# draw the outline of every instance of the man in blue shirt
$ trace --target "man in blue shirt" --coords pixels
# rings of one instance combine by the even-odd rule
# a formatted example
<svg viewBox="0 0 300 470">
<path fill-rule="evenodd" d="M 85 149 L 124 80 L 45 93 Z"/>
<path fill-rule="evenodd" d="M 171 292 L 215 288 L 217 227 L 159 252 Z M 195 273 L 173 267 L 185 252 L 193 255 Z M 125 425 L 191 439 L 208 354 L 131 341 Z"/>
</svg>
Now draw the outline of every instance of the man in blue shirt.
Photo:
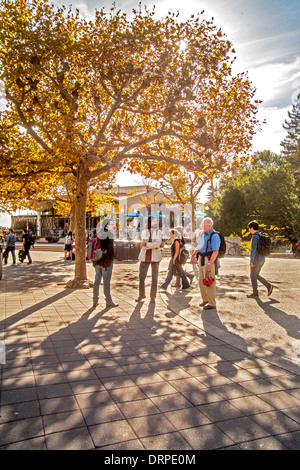
<svg viewBox="0 0 300 470">
<path fill-rule="evenodd" d="M 217 232 L 214 236 L 215 231 L 213 228 L 213 223 L 212 219 L 207 217 L 202 221 L 203 230 L 197 241 L 198 245 L 194 252 L 193 251 L 191 262 L 195 264 L 195 258 L 199 252 L 199 285 L 202 298 L 202 303 L 199 304 L 203 309 L 207 310 L 216 308 L 216 281 L 215 276 L 217 272 L 218 264 L 218 256 L 220 245 L 220 238 Z M 207 277 L 211 277 L 214 280 L 211 286 L 207 286 L 203 284 L 203 280 Z"/>
<path fill-rule="evenodd" d="M 4 259 L 4 264 L 7 264 L 9 251 L 10 253 L 11 251 L 13 262 L 13 264 L 16 264 L 15 248 L 16 238 L 15 233 L 14 235 L 13 230 L 11 227 L 9 230 L 9 234 L 7 235 L 6 242 L 6 250 L 7 256 L 5 260 Z"/>
<path fill-rule="evenodd" d="M 258 298 L 258 290 L 257 281 L 259 281 L 266 287 L 268 292 L 268 296 L 272 294 L 273 286 L 266 280 L 261 276 L 260 277 L 260 272 L 265 262 L 265 257 L 259 254 L 258 250 L 259 248 L 259 236 L 260 234 L 258 230 L 259 226 L 257 221 L 255 220 L 248 223 L 248 229 L 252 236 L 251 246 L 250 253 L 250 277 L 252 285 L 252 293 L 247 295 L 248 298 Z"/>
</svg>

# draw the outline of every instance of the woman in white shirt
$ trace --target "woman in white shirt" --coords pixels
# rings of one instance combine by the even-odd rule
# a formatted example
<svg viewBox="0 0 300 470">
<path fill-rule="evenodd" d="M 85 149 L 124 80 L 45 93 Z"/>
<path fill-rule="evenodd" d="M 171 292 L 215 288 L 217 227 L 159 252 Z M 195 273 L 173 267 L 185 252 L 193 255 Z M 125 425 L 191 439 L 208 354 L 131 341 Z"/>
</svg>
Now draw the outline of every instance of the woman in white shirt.
<svg viewBox="0 0 300 470">
<path fill-rule="evenodd" d="M 162 258 L 161 247 L 163 247 L 162 232 L 157 227 L 157 221 L 156 217 L 149 217 L 148 222 L 148 228 L 142 231 L 141 236 L 141 250 L 139 256 L 140 265 L 139 270 L 139 297 L 135 300 L 138 302 L 146 298 L 145 289 L 145 280 L 150 266 L 151 264 L 151 273 L 152 277 L 150 295 L 150 302 L 154 303 L 156 299 L 159 268 L 159 264 Z"/>
</svg>

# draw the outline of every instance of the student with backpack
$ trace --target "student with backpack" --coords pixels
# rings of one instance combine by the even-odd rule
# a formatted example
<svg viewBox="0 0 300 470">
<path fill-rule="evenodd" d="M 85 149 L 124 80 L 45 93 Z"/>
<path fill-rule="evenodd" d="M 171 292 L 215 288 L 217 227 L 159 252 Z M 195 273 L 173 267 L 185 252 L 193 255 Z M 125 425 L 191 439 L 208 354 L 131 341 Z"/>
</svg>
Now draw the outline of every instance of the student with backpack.
<svg viewBox="0 0 300 470">
<path fill-rule="evenodd" d="M 248 229 L 252 236 L 250 254 L 250 276 L 252 287 L 252 293 L 247 295 L 248 298 L 252 298 L 256 299 L 259 297 L 258 292 L 258 288 L 257 281 L 259 281 L 266 287 L 268 296 L 272 295 L 273 287 L 267 280 L 260 276 L 260 272 L 265 262 L 265 258 L 270 252 L 270 241 L 269 237 L 259 232 L 259 223 L 255 220 L 248 223 Z"/>
<path fill-rule="evenodd" d="M 73 240 L 74 242 L 73 236 L 71 231 L 70 230 L 68 234 L 65 238 L 65 261 L 67 261 L 67 253 L 69 253 L 69 258 L 72 262 L 72 246 Z"/>
<path fill-rule="evenodd" d="M 171 230 L 170 233 L 170 237 L 173 241 L 171 248 L 171 258 L 168 267 L 168 272 L 165 281 L 161 284 L 160 288 L 166 290 L 168 287 L 174 275 L 178 278 L 178 285 L 176 282 L 176 287 L 180 287 L 180 279 L 182 279 L 182 289 L 186 289 L 190 287 L 190 284 L 187 278 L 187 273 L 184 271 L 182 266 L 184 259 L 181 259 L 181 254 L 184 258 L 184 252 L 183 252 L 185 244 L 183 236 L 181 226 Z"/>
<path fill-rule="evenodd" d="M 22 263 L 26 257 L 27 255 L 28 260 L 28 264 L 32 264 L 32 260 L 30 255 L 31 241 L 28 234 L 28 230 L 26 229 L 23 230 L 22 243 L 22 249 L 24 252 L 22 260 Z"/>
<path fill-rule="evenodd" d="M 199 256 L 199 285 L 202 298 L 202 303 L 199 304 L 205 310 L 216 309 L 216 281 L 215 277 L 218 269 L 218 257 L 221 244 L 221 238 L 218 232 L 213 229 L 213 220 L 207 216 L 202 222 L 202 227 L 203 229 L 197 241 L 198 245 L 192 255 L 191 259 L 191 263 L 195 263 L 195 258 Z"/>
<path fill-rule="evenodd" d="M 99 304 L 99 290 L 101 281 L 103 277 L 103 291 L 106 303 L 106 308 L 118 307 L 117 303 L 113 302 L 111 294 L 111 280 L 113 268 L 114 252 L 114 234 L 113 236 L 114 225 L 111 219 L 105 218 L 102 224 L 102 228 L 93 241 L 91 253 L 91 260 L 93 261 L 93 265 L 95 269 L 95 278 L 93 288 L 93 308 L 96 308 Z"/>
</svg>

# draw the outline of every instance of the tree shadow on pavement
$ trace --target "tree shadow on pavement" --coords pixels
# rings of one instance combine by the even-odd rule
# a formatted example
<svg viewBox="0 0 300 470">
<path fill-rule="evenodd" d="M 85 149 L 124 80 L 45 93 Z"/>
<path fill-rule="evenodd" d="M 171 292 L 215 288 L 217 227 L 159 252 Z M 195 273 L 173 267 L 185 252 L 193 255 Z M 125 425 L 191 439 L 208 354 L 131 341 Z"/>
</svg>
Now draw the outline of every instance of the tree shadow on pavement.
<svg viewBox="0 0 300 470">
<path fill-rule="evenodd" d="M 67 263 L 61 260 L 46 262 L 36 261 L 29 265 L 22 265 L 20 264 L 7 266 L 4 273 L 3 280 L 6 281 L 8 288 L 10 292 L 16 292 L 25 291 L 30 288 L 39 288 L 44 287 L 50 284 L 57 283 L 67 282 L 70 278 L 74 276 L 74 263 Z"/>
<path fill-rule="evenodd" d="M 216 337 L 221 337 L 224 332 L 226 336 L 227 348 L 224 347 L 225 352 L 220 354 L 220 346 L 214 349 L 212 346 L 212 351 L 220 355 L 220 359 L 217 363 L 217 369 L 221 374 L 224 369 L 224 365 L 223 361 L 225 360 L 229 361 L 227 365 L 228 369 L 227 374 L 234 378 L 237 372 L 237 370 L 234 365 L 235 363 L 250 357 L 248 350 L 248 346 L 245 340 L 240 335 L 230 332 L 222 322 L 217 312 L 217 308 L 213 310 L 203 310 L 201 316 L 203 324 L 203 328 L 206 333 L 208 338 L 216 332 Z M 228 345 L 232 345 L 232 351 L 228 350 Z M 233 350 L 234 347 L 238 348 L 238 351 Z M 215 327 L 218 330 L 214 330 Z"/>
<path fill-rule="evenodd" d="M 275 300 L 264 302 L 260 299 L 256 299 L 256 301 L 259 306 L 270 319 L 275 322 L 279 325 L 286 330 L 287 335 L 292 338 L 299 340 L 300 338 L 300 319 L 295 315 L 290 315 L 285 312 L 284 311 L 273 306 L 274 303 L 279 303 Z"/>
</svg>

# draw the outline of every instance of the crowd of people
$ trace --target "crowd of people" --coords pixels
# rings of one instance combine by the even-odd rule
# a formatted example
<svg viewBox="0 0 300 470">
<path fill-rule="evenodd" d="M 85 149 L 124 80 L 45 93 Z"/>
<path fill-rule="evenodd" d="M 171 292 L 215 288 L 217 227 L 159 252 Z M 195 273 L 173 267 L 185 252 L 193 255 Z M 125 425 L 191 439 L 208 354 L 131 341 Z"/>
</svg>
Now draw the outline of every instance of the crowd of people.
<svg viewBox="0 0 300 470">
<path fill-rule="evenodd" d="M 207 216 L 202 222 L 202 228 L 197 239 L 197 245 L 191 255 L 190 261 L 194 266 L 198 264 L 199 272 L 199 284 L 202 301 L 200 305 L 205 310 L 216 309 L 216 277 L 220 264 L 218 257 L 221 243 L 221 239 L 213 227 L 213 220 Z M 159 266 L 162 259 L 162 249 L 164 245 L 161 231 L 158 226 L 157 217 L 148 218 L 148 227 L 141 232 L 141 238 L 139 260 L 139 292 L 136 302 L 142 302 L 146 297 L 145 282 L 149 268 L 151 271 L 150 303 L 154 303 L 157 295 L 158 285 Z M 93 259 L 93 250 L 91 256 L 95 270 L 95 278 L 93 290 L 93 308 L 97 307 L 99 303 L 99 286 L 103 277 L 103 289 L 107 309 L 118 305 L 112 301 L 110 284 L 112 275 L 114 256 L 113 232 L 114 226 L 112 219 L 105 219 L 100 230 L 95 234 L 94 251 L 101 250 L 101 259 Z M 189 288 L 194 275 L 186 271 L 180 259 L 181 250 L 185 245 L 182 228 L 178 227 L 170 230 L 170 237 L 172 241 L 171 254 L 166 277 L 160 288 L 166 291 L 174 276 L 176 280 L 176 287 L 182 285 L 182 289 Z M 259 227 L 257 221 L 251 221 L 248 225 L 248 229 L 252 236 L 250 256 L 250 277 L 252 285 L 252 293 L 248 294 L 247 298 L 258 298 L 257 282 L 261 282 L 266 287 L 268 296 L 272 294 L 273 285 L 262 277 L 260 273 L 266 258 L 258 253 Z"/>
<path fill-rule="evenodd" d="M 16 252 L 15 254 L 17 238 L 12 228 L 9 228 L 7 237 L 5 241 L 1 235 L 0 243 L 3 259 L 4 266 L 8 264 L 9 255 L 11 254 L 12 260 L 12 264 L 16 265 Z M 30 250 L 34 245 L 35 240 L 33 236 L 31 231 L 24 229 L 22 236 L 22 245 L 19 251 L 19 259 L 22 264 L 27 257 L 28 261 L 28 264 L 32 264 L 32 258 L 31 260 Z"/>
<path fill-rule="evenodd" d="M 190 262 L 198 274 L 200 291 L 202 299 L 200 306 L 207 310 L 216 308 L 216 277 L 220 265 L 219 254 L 221 239 L 213 227 L 213 220 L 207 216 L 202 222 L 201 230 L 196 240 L 196 246 L 190 257 Z M 93 288 L 93 307 L 98 306 L 100 285 L 103 278 L 103 290 L 106 303 L 106 307 L 110 308 L 118 306 L 112 299 L 111 290 L 111 282 L 114 258 L 114 222 L 110 219 L 104 219 L 100 228 L 93 233 L 91 259 L 95 269 L 95 278 Z M 158 286 L 159 268 L 162 257 L 162 249 L 164 245 L 163 237 L 156 217 L 149 217 L 147 226 L 140 233 L 139 274 L 138 296 L 135 302 L 141 302 L 146 298 L 145 281 L 150 268 L 151 274 L 150 303 L 154 303 L 157 295 Z M 166 290 L 175 277 L 175 286 L 184 289 L 188 289 L 195 275 L 187 271 L 181 258 L 181 251 L 186 247 L 182 227 L 177 227 L 170 230 L 171 250 L 171 257 L 168 265 L 166 278 L 160 286 L 160 290 Z M 258 296 L 258 281 L 266 287 L 268 296 L 273 293 L 273 285 L 261 276 L 260 272 L 265 262 L 265 257 L 259 253 L 259 238 L 260 234 L 258 222 L 254 220 L 248 224 L 248 229 L 252 236 L 250 255 L 250 276 L 252 287 L 252 292 L 246 296 L 257 300 Z M 4 265 L 7 265 L 9 256 L 12 256 L 12 264 L 16 264 L 16 256 L 15 251 L 17 238 L 11 227 L 5 241 L 1 236 L 0 243 L 2 248 Z M 19 252 L 19 259 L 22 263 L 27 257 L 28 265 L 32 263 L 30 252 L 31 247 L 35 244 L 31 233 L 24 228 L 22 238 L 22 246 Z M 74 242 L 74 235 L 70 231 L 64 240 L 65 262 L 68 258 L 72 260 Z M 86 243 L 90 241 L 89 236 Z"/>
</svg>

